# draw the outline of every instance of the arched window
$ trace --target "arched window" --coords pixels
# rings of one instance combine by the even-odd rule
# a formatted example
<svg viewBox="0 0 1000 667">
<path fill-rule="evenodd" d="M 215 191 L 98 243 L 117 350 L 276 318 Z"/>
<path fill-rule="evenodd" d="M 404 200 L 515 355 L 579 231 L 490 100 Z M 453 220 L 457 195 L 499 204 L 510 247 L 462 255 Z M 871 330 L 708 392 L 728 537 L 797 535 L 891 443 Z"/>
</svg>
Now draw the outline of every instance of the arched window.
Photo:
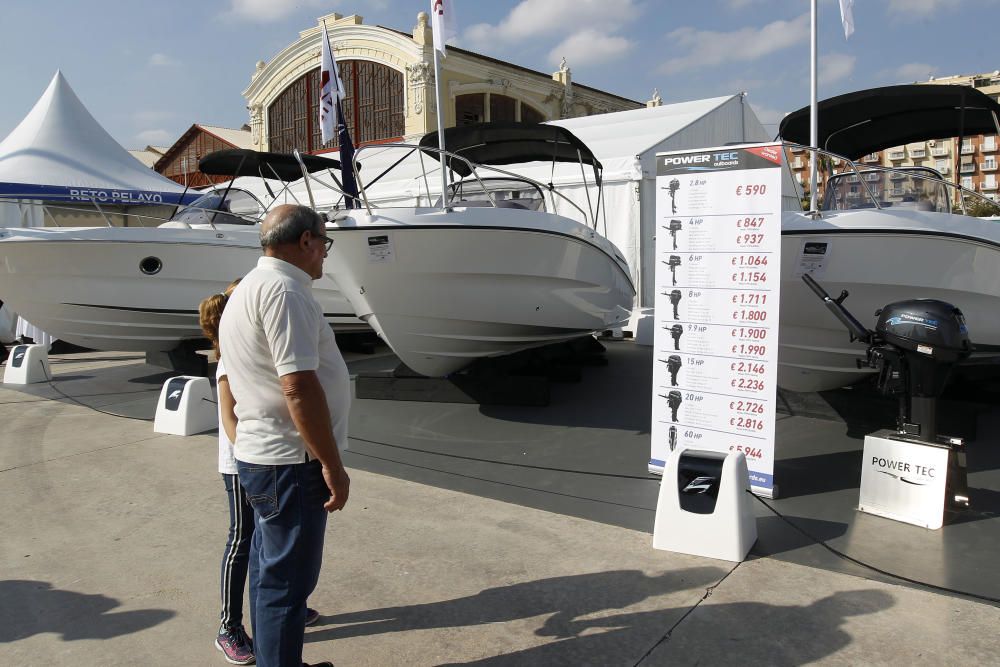
<svg viewBox="0 0 1000 667">
<path fill-rule="evenodd" d="M 537 123 L 546 120 L 545 116 L 535 109 L 515 98 L 495 93 L 471 93 L 455 97 L 456 125 L 461 126 L 485 122 L 499 122 L 518 121 L 528 123 Z"/>
<path fill-rule="evenodd" d="M 522 103 L 520 108 L 521 118 L 521 122 L 528 123 L 540 123 L 546 120 L 544 115 L 535 109 L 527 105 Z"/>
<path fill-rule="evenodd" d="M 402 73 L 387 66 L 370 61 L 344 60 L 337 62 L 347 95 L 342 103 L 347 124 L 355 145 L 382 140 L 401 138 L 405 132 L 405 95 Z M 288 86 L 268 108 L 268 131 L 269 149 L 273 152 L 290 152 L 294 149 L 312 152 L 338 147 L 337 139 L 322 145 L 318 116 L 320 84 L 320 69 L 316 68 L 305 74 Z"/>
</svg>

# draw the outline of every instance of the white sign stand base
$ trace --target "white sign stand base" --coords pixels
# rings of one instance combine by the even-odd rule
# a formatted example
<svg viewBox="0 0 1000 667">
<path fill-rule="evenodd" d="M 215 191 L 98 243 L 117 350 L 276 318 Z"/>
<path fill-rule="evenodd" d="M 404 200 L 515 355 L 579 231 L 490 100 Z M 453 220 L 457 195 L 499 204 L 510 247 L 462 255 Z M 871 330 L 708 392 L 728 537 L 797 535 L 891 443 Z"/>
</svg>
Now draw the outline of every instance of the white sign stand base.
<svg viewBox="0 0 1000 667">
<path fill-rule="evenodd" d="M 735 562 L 743 561 L 757 539 L 756 517 L 753 511 L 746 457 L 740 452 L 721 453 L 688 449 L 681 449 L 670 454 L 666 460 L 658 499 L 653 538 L 653 548 Z M 717 469 L 716 476 L 709 474 L 703 476 L 684 470 L 692 461 L 697 468 L 699 463 L 705 463 L 706 470 Z M 710 495 L 717 492 L 713 505 Z"/>
<path fill-rule="evenodd" d="M 943 524 L 950 448 L 946 445 L 926 444 L 892 438 L 890 431 L 880 431 L 865 437 L 858 511 L 868 513 L 934 530 L 941 528 Z"/>
<path fill-rule="evenodd" d="M 167 380 L 162 387 L 156 411 L 153 430 L 158 433 L 186 436 L 212 430 L 218 426 L 217 403 L 209 379 L 204 377 L 186 376 L 177 376 Z"/>
<path fill-rule="evenodd" d="M 7 384 L 23 385 L 50 381 L 51 375 L 48 358 L 47 345 L 16 345 L 10 352 L 5 371 L 3 382 Z"/>
</svg>

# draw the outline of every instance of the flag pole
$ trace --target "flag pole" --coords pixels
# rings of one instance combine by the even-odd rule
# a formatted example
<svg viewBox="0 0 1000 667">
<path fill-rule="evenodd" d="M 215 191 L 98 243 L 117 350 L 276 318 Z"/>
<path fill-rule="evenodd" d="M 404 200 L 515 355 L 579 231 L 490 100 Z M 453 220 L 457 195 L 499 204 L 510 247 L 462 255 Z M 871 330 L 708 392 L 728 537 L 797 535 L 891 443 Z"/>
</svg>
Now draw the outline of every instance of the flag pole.
<svg viewBox="0 0 1000 667">
<path fill-rule="evenodd" d="M 434 70 L 435 92 L 437 111 L 436 115 L 440 154 L 439 155 L 441 166 L 441 188 L 442 200 L 441 204 L 442 210 L 448 210 L 447 201 L 447 193 L 448 183 L 446 166 L 444 124 L 444 108 L 442 104 L 439 54 L 437 48 L 433 48 Z"/>
<path fill-rule="evenodd" d="M 820 157 L 818 151 L 818 113 L 817 90 L 817 0 L 811 0 L 811 37 L 810 68 L 811 72 L 810 85 L 810 145 L 813 149 L 810 165 L 810 215 L 814 218 L 818 216 L 817 198 L 818 194 L 818 162 Z"/>
</svg>

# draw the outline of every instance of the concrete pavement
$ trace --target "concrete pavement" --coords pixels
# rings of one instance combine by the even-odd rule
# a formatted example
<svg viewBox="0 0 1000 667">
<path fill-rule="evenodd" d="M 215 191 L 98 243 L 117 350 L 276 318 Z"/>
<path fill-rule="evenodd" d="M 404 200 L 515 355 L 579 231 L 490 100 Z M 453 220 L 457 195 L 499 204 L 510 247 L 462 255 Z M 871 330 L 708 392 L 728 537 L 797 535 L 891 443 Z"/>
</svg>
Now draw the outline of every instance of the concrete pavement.
<svg viewBox="0 0 1000 667">
<path fill-rule="evenodd" d="M 472 664 L 520 665 L 895 664 L 996 663 L 1000 610 L 990 605 L 765 558 L 734 564 L 653 550 L 647 533 L 354 470 L 349 508 L 330 517 L 321 583 L 309 603 L 324 615 L 306 634 L 306 660 L 330 659 L 340 666 Z M 0 386 L 0 665 L 225 665 L 212 644 L 218 617 L 218 571 L 227 522 L 225 495 L 216 468 L 215 434 L 184 438 L 154 434 L 150 422 L 128 419 L 157 392 L 162 378 L 153 371 L 135 381 L 136 355 L 92 354 L 53 358 L 59 392 L 46 385 L 33 386 L 30 394 Z"/>
</svg>

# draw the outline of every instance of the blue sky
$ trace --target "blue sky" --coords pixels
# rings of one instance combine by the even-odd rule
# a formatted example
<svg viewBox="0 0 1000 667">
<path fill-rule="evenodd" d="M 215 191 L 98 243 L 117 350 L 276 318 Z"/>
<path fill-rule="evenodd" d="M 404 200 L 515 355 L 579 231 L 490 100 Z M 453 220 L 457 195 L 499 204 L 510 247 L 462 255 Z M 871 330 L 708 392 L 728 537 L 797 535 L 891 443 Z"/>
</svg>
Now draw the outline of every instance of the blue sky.
<svg viewBox="0 0 1000 667">
<path fill-rule="evenodd" d="M 5 91 L 0 109 L 0 137 L 5 137 L 32 107 L 56 69 L 60 69 L 93 115 L 127 148 L 172 143 L 193 122 L 239 128 L 248 118 L 242 93 L 258 60 L 269 60 L 324 13 L 362 14 L 365 22 L 411 31 L 419 11 L 426 11 L 430 0 L 130 0 L 4 0 L 0 36 L 0 59 Z M 767 124 L 809 102 L 809 1 L 800 0 L 456 0 L 459 36 L 452 44 L 544 72 L 554 71 L 565 55 L 576 82 L 645 101 L 656 87 L 666 103 L 744 92 Z M 868 87 L 950 75 L 992 71 L 1000 68 L 1000 50 L 995 46 L 1000 0 L 855 0 L 856 32 L 848 42 L 843 37 L 837 0 L 819 0 L 820 98 Z"/>
</svg>

